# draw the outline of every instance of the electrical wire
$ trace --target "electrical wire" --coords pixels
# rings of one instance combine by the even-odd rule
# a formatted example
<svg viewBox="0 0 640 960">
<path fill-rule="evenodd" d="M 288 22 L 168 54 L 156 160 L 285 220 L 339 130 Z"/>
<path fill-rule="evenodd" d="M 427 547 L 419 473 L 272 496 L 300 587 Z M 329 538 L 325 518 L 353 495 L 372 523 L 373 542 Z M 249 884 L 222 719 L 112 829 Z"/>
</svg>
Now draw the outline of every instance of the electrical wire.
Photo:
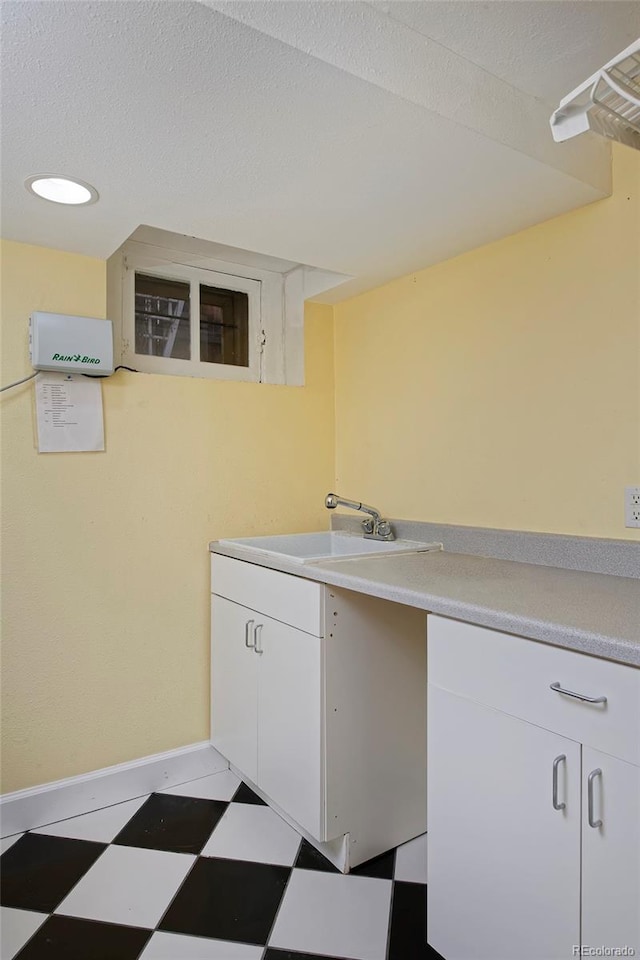
<svg viewBox="0 0 640 960">
<path fill-rule="evenodd" d="M 5 386 L 0 388 L 0 393 L 19 385 L 28 381 L 34 378 L 38 375 L 39 371 L 35 371 L 34 373 L 26 377 L 9 384 Z"/>
<path fill-rule="evenodd" d="M 37 376 L 40 371 L 35 371 L 33 374 L 0 388 L 0 393 L 33 379 Z M 115 366 L 114 372 L 121 369 L 136 373 L 140 371 L 130 367 L 122 365 Z M 97 375 L 82 374 L 91 378 L 104 378 L 100 375 Z"/>
<path fill-rule="evenodd" d="M 119 365 L 114 368 L 114 373 L 122 369 L 132 372 L 138 373 L 139 371 L 137 369 L 122 365 Z M 89 378 L 94 379 L 98 379 L 107 378 L 112 375 L 91 374 L 83 373 L 82 375 Z"/>
</svg>

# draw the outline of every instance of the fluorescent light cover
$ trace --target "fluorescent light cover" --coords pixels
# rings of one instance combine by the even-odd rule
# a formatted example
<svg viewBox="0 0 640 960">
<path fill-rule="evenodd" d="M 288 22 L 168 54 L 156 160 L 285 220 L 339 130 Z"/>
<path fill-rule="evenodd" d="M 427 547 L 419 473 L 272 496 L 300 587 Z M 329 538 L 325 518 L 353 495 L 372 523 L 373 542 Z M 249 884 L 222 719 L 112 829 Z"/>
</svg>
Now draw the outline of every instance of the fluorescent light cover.
<svg viewBox="0 0 640 960">
<path fill-rule="evenodd" d="M 25 182 L 26 188 L 39 197 L 56 203 L 72 205 L 84 205 L 96 202 L 98 198 L 98 194 L 94 187 L 84 182 L 53 174 L 40 174 L 28 178 Z"/>
</svg>

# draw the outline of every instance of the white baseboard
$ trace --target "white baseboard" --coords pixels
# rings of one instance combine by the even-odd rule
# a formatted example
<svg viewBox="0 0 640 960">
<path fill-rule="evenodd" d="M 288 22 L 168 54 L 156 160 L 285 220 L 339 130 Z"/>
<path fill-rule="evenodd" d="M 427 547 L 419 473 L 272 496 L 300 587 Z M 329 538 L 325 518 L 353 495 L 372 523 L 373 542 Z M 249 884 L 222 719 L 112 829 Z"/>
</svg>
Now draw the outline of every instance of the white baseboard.
<svg viewBox="0 0 640 960">
<path fill-rule="evenodd" d="M 96 809 L 132 799 L 157 790 L 228 769 L 229 764 L 208 742 L 204 741 L 176 749 L 31 788 L 0 795 L 0 833 L 3 837 L 89 812 Z"/>
</svg>

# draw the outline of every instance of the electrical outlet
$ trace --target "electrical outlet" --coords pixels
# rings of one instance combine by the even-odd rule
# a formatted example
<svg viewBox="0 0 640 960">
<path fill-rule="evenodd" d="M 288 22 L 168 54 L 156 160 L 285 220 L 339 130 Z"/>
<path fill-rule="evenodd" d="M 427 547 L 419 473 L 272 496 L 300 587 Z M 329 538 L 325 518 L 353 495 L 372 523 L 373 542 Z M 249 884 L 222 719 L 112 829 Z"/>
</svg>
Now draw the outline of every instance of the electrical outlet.
<svg viewBox="0 0 640 960">
<path fill-rule="evenodd" d="M 625 488 L 625 526 L 628 528 L 640 528 L 640 486 L 630 486 Z"/>
</svg>

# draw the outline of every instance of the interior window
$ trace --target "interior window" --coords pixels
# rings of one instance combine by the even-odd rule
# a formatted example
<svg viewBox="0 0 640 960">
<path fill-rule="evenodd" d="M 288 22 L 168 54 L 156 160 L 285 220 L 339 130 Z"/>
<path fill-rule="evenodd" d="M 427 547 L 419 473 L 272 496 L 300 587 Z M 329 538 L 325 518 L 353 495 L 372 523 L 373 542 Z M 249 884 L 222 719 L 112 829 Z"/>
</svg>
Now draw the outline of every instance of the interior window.
<svg viewBox="0 0 640 960">
<path fill-rule="evenodd" d="M 190 283 L 135 273 L 135 354 L 190 360 Z"/>
<path fill-rule="evenodd" d="M 249 306 L 248 295 L 242 292 L 201 285 L 200 290 L 200 360 L 205 362 L 227 364 L 247 367 L 249 363 L 248 312 Z"/>
</svg>

